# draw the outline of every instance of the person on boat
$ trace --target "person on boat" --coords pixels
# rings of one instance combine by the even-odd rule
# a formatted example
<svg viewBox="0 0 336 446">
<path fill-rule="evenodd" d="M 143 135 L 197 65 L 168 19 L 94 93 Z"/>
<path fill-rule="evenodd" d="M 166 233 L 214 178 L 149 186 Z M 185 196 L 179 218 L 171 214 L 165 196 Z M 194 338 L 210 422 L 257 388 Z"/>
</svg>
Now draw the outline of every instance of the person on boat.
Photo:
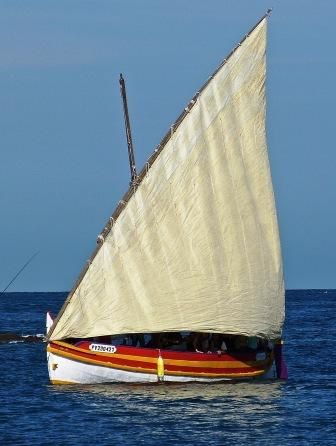
<svg viewBox="0 0 336 446">
<path fill-rule="evenodd" d="M 137 334 L 132 334 L 130 335 L 131 341 L 131 345 L 134 347 L 138 346 L 140 347 L 144 347 L 145 345 L 145 341 L 144 334 L 140 333 L 135 333 Z"/>
<path fill-rule="evenodd" d="M 172 345 L 169 349 L 175 351 L 188 351 L 186 338 L 182 338 L 181 342 L 180 342 L 177 344 Z"/>
<path fill-rule="evenodd" d="M 176 351 L 185 351 L 187 350 L 187 346 L 186 337 L 183 337 L 181 333 L 179 333 L 173 332 L 175 333 L 167 333 L 166 339 L 166 343 L 165 348 Z"/>
<path fill-rule="evenodd" d="M 170 349 L 175 346 L 179 345 L 182 341 L 182 337 L 180 333 L 171 332 L 166 332 L 168 333 L 161 333 L 160 336 L 160 348 L 166 349 Z"/>
<path fill-rule="evenodd" d="M 234 344 L 234 350 L 240 352 L 244 351 L 246 350 L 248 346 L 247 344 L 248 340 L 247 337 L 240 335 L 236 336 L 235 335 Z"/>
<path fill-rule="evenodd" d="M 270 340 L 260 338 L 258 344 L 258 349 L 262 351 L 272 351 L 274 347 L 274 343 Z"/>
<path fill-rule="evenodd" d="M 110 344 L 111 342 L 111 337 L 107 335 L 103 335 L 105 336 L 98 336 L 93 338 L 93 341 L 97 343 L 104 344 Z"/>
<path fill-rule="evenodd" d="M 210 343 L 210 351 L 213 353 L 221 354 L 227 351 L 227 346 L 223 334 L 215 333 L 214 332 L 211 336 Z"/>
<path fill-rule="evenodd" d="M 160 333 L 152 333 L 149 340 L 145 345 L 145 347 L 150 348 L 160 348 Z"/>
<path fill-rule="evenodd" d="M 253 337 L 249 337 L 247 341 L 247 347 L 251 350 L 257 350 L 258 346 L 258 338 L 255 336 L 251 336 Z"/>
<path fill-rule="evenodd" d="M 120 345 L 124 345 L 124 337 L 120 335 L 112 335 L 111 338 L 111 344 L 115 345 L 116 346 Z"/>
<path fill-rule="evenodd" d="M 211 353 L 210 348 L 209 341 L 210 337 L 209 333 L 205 333 L 201 332 L 202 333 L 195 333 L 193 339 L 193 347 L 195 352 L 202 353 L 207 353 L 207 352 Z"/>
</svg>

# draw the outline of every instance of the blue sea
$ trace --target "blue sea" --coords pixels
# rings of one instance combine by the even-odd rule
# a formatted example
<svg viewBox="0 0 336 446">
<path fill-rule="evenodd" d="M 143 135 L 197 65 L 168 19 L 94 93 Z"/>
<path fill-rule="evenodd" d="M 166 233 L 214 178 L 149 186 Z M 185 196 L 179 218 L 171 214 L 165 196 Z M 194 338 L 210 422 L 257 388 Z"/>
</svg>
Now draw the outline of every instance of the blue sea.
<svg viewBox="0 0 336 446">
<path fill-rule="evenodd" d="M 0 345 L 0 445 L 184 445 L 336 445 L 336 290 L 296 290 L 286 292 L 287 311 L 285 330 L 285 353 L 290 378 L 286 381 L 227 384 L 127 385 L 67 386 L 51 386 L 48 381 L 45 347 L 43 343 L 6 342 Z M 13 332 L 25 335 L 44 333 L 45 315 L 47 309 L 57 313 L 65 297 L 66 293 L 7 293 L 0 297 L 0 332 Z"/>
</svg>

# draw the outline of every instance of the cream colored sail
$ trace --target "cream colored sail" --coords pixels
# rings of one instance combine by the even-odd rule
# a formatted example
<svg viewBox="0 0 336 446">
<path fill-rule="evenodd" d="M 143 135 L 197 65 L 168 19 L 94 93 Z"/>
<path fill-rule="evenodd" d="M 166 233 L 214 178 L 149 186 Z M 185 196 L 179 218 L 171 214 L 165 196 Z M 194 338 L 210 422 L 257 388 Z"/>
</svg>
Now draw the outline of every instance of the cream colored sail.
<svg viewBox="0 0 336 446">
<path fill-rule="evenodd" d="M 50 336 L 51 341 L 70 337 L 81 338 L 110 334 L 173 331 L 200 331 L 263 336 L 274 339 L 280 336 L 284 317 L 284 287 L 278 229 L 267 151 L 265 128 L 265 54 L 267 21 L 265 17 L 221 67 L 198 96 L 196 102 L 168 141 L 127 203 L 95 255 L 90 266 L 63 308 Z"/>
</svg>

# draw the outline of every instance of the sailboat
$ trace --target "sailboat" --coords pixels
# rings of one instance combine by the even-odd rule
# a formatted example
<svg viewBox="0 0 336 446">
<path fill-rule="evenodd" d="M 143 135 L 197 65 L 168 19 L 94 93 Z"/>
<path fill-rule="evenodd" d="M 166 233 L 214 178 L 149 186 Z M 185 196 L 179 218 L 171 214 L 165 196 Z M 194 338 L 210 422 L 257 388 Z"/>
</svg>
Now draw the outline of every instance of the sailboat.
<svg viewBox="0 0 336 446">
<path fill-rule="evenodd" d="M 282 331 L 284 320 L 284 281 L 276 210 L 267 151 L 265 120 L 266 37 L 269 10 L 237 45 L 190 101 L 154 151 L 139 174 L 136 170 L 130 130 L 124 78 L 120 78 L 131 172 L 131 185 L 98 237 L 96 249 L 83 270 L 56 318 L 47 313 L 47 356 L 50 381 L 54 384 L 88 384 L 121 382 L 140 383 L 169 382 L 209 382 L 279 378 L 286 378 L 287 373 L 282 351 Z"/>
</svg>

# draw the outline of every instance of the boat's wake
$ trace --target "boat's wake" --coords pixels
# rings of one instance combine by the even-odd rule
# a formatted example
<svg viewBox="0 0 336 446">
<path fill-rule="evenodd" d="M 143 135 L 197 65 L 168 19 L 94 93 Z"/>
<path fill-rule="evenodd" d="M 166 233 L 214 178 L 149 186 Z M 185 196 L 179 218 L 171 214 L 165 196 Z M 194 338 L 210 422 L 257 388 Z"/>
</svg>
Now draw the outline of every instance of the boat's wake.
<svg viewBox="0 0 336 446">
<path fill-rule="evenodd" d="M 0 344 L 6 344 L 27 343 L 31 343 L 44 342 L 45 340 L 45 335 L 41 334 L 31 334 L 25 335 L 12 332 L 6 332 L 4 333 L 0 333 Z"/>
</svg>

